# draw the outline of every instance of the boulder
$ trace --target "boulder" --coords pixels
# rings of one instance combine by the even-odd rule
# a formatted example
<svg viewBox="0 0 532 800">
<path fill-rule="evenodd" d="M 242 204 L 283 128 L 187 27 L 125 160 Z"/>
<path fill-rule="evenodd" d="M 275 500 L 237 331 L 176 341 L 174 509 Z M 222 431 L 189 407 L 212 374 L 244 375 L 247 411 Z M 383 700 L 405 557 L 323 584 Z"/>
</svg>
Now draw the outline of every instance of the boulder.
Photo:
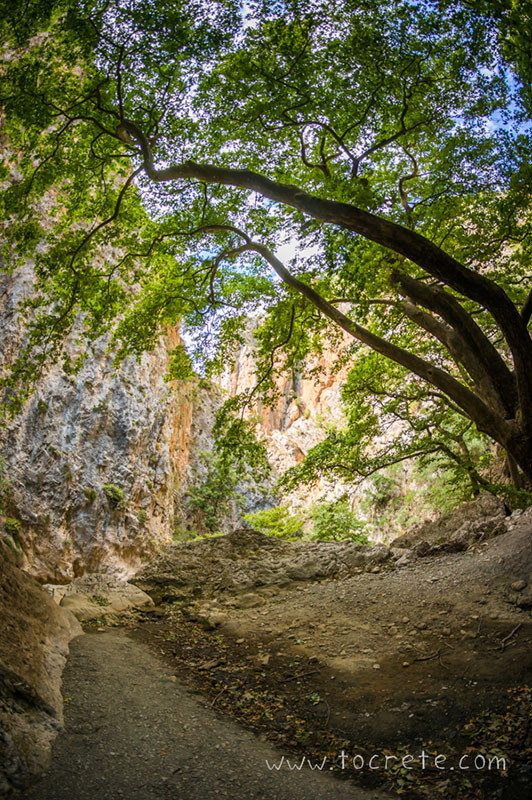
<svg viewBox="0 0 532 800">
<path fill-rule="evenodd" d="M 489 493 L 482 493 L 476 498 L 434 521 L 428 521 L 416 526 L 409 532 L 395 539 L 390 546 L 394 548 L 414 548 L 419 543 L 424 542 L 431 546 L 435 546 L 450 542 L 455 542 L 455 550 L 465 549 L 474 540 L 487 538 L 506 531 L 506 510 L 504 504 L 500 499 Z"/>
<path fill-rule="evenodd" d="M 76 579 L 66 586 L 47 585 L 47 589 L 61 607 L 70 611 L 78 620 L 87 621 L 121 613 L 129 609 L 141 608 L 153 605 L 152 599 L 143 591 L 132 584 L 107 576 L 97 574 L 84 576 Z"/>
</svg>

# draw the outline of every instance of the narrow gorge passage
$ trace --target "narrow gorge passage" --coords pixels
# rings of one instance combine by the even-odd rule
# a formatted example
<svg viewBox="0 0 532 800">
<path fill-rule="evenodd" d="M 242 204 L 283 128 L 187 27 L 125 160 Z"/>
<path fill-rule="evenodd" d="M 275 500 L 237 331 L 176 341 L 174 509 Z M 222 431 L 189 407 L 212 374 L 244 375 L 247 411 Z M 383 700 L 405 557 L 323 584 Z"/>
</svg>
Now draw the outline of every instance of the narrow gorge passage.
<svg viewBox="0 0 532 800">
<path fill-rule="evenodd" d="M 27 800 L 194 800 L 225 798 L 236 800 L 382 800 L 386 795 L 364 790 L 308 768 L 301 772 L 285 769 L 270 771 L 266 763 L 278 763 L 282 754 L 250 732 L 217 714 L 206 701 L 180 683 L 171 670 L 141 643 L 132 640 L 124 630 L 115 629 L 102 633 L 88 633 L 71 642 L 71 655 L 64 675 L 63 692 L 65 700 L 65 732 L 59 736 L 54 747 L 51 767 L 45 776 L 24 795 Z M 293 763 L 300 763 L 300 757 L 293 757 Z"/>
</svg>

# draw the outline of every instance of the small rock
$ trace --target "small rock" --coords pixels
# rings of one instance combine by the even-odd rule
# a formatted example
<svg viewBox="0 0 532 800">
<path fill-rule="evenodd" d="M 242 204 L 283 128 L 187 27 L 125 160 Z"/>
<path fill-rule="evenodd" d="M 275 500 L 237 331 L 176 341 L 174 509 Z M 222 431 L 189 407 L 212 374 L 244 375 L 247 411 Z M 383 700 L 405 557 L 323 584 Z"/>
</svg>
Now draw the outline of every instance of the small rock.
<svg viewBox="0 0 532 800">
<path fill-rule="evenodd" d="M 395 563 L 397 567 L 400 567 L 407 566 L 411 563 L 411 559 L 408 554 L 405 553 L 405 554 L 398 559 Z"/>
<path fill-rule="evenodd" d="M 527 581 L 523 580 L 517 580 L 511 584 L 511 589 L 514 591 L 521 591 L 527 587 Z"/>
<path fill-rule="evenodd" d="M 405 668 L 410 666 L 410 662 L 406 661 L 404 662 L 403 662 L 402 666 Z"/>
<path fill-rule="evenodd" d="M 253 593 L 245 593 L 235 600 L 235 605 L 240 608 L 244 609 L 256 607 L 264 604 L 264 599 L 258 595 Z"/>
<path fill-rule="evenodd" d="M 378 663 L 374 663 L 373 665 L 373 669 L 377 670 L 381 668 L 380 664 Z"/>
</svg>

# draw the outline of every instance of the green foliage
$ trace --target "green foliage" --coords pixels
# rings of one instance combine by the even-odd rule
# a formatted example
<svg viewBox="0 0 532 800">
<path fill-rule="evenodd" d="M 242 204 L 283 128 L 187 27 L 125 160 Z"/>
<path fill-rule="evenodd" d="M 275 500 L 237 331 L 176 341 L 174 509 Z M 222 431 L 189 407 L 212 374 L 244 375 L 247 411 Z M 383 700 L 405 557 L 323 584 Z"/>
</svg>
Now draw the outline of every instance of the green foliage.
<svg viewBox="0 0 532 800">
<path fill-rule="evenodd" d="M 516 488 L 515 486 L 501 483 L 491 483 L 485 488 L 503 500 L 510 509 L 526 509 L 532 506 L 532 491 L 524 488 Z"/>
<path fill-rule="evenodd" d="M 189 487 L 186 494 L 187 503 L 191 511 L 198 512 L 202 523 L 211 532 L 216 530 L 222 517 L 230 510 L 232 505 L 236 508 L 240 502 L 235 490 L 239 479 L 237 473 L 227 458 L 216 453 L 204 452 L 199 455 L 199 468 L 196 473 L 202 477 L 198 482 Z"/>
<path fill-rule="evenodd" d="M 83 494 L 89 503 L 92 503 L 97 497 L 97 492 L 94 488 L 90 487 L 85 487 L 83 490 Z"/>
<path fill-rule="evenodd" d="M 19 533 L 21 528 L 21 524 L 20 520 L 13 518 L 7 517 L 9 518 L 4 519 L 3 525 L 4 529 L 9 536 L 15 537 Z"/>
<path fill-rule="evenodd" d="M 97 605 L 104 607 L 110 605 L 110 603 L 107 599 L 100 595 L 94 594 L 88 597 L 89 601 Z"/>
<path fill-rule="evenodd" d="M 312 506 L 310 514 L 313 524 L 313 538 L 325 541 L 337 541 L 349 539 L 358 544 L 371 544 L 365 532 L 367 525 L 357 519 L 356 515 L 350 510 L 347 498 L 342 498 L 335 501 L 329 502 L 325 500 L 319 501 Z"/>
<path fill-rule="evenodd" d="M 125 494 L 123 489 L 113 484 L 104 484 L 101 488 L 110 502 L 113 507 L 117 509 L 123 509 L 125 506 Z"/>
<path fill-rule="evenodd" d="M 143 526 L 146 524 L 147 518 L 147 514 L 146 510 L 142 509 L 139 509 L 137 513 L 137 519 L 140 525 Z"/>
<path fill-rule="evenodd" d="M 196 541 L 213 538 L 218 538 L 226 534 L 222 531 L 211 531 L 197 532 L 191 531 L 190 535 L 188 540 Z"/>
<path fill-rule="evenodd" d="M 397 483 L 392 478 L 385 474 L 377 473 L 370 478 L 369 485 L 365 495 L 365 502 L 372 510 L 381 511 L 390 505 L 399 495 L 397 491 Z"/>
<path fill-rule="evenodd" d="M 525 48 L 530 21 L 517 1 L 303 0 L 290 4 L 170 0 L 95 3 L 29 1 L 21 5 L 8 1 L 0 25 L 6 46 L 2 58 L 4 137 L 9 146 L 0 213 L 5 223 L 4 262 L 12 269 L 29 258 L 35 262 L 35 293 L 21 308 L 27 323 L 26 344 L 0 385 L 6 391 L 2 414 L 20 409 L 38 373 L 55 360 L 72 373 L 90 356 L 91 342 L 108 332 L 117 360 L 153 347 L 162 329 L 179 323 L 186 334 L 187 352 L 178 346 L 171 360 L 170 377 L 211 376 L 233 362 L 236 344 L 245 341 L 244 320 L 257 318 L 258 386 L 231 401 L 219 420 L 220 451 L 245 455 L 250 470 L 264 466 L 249 417 L 257 403 L 275 403 L 280 370 L 295 374 L 303 357 L 338 341 L 339 326 L 380 354 L 371 362 L 356 344 L 350 354 L 356 366 L 346 391 L 348 426 L 334 431 L 287 480 L 311 480 L 325 470 L 361 478 L 398 460 L 444 453 L 472 488 L 482 484 L 482 471 L 470 447 L 469 422 L 512 453 L 528 480 L 532 480 L 530 436 L 531 346 L 522 309 L 527 300 L 531 243 L 530 59 Z M 406 424 L 391 448 L 386 441 L 375 455 L 367 447 L 394 418 Z M 77 319 L 82 343 L 77 353 L 64 353 L 64 341 Z M 286 270 L 272 254 L 291 244 Z M 211 509 L 219 488 L 197 501 Z M 222 485 L 230 473 L 222 464 Z"/>
<path fill-rule="evenodd" d="M 437 457 L 403 464 L 395 464 L 371 476 L 364 482 L 362 495 L 359 505 L 361 511 L 368 522 L 368 530 L 373 530 L 388 540 L 408 531 L 411 527 L 439 514 L 446 514 L 465 502 L 474 498 L 475 494 L 470 483 L 460 479 L 453 467 L 445 467 L 445 462 Z M 512 508 L 521 507 L 532 504 L 530 494 L 505 485 L 486 481 L 481 490 L 491 492 L 501 498 Z"/>
<path fill-rule="evenodd" d="M 0 513 L 6 513 L 10 501 L 13 495 L 13 487 L 10 479 L 7 473 L 7 466 L 5 460 L 0 456 Z"/>
<path fill-rule="evenodd" d="M 429 476 L 433 473 L 445 478 L 436 481 L 433 490 L 440 486 L 442 508 L 448 504 L 445 495 L 449 494 L 451 505 L 470 498 L 482 488 L 489 490 L 489 480 L 486 476 L 493 460 L 493 452 L 487 436 L 481 434 L 441 396 L 437 396 L 406 370 L 372 352 L 357 356 L 342 391 L 344 417 L 329 432 L 325 439 L 311 450 L 305 460 L 282 476 L 280 486 L 289 490 L 300 483 L 312 483 L 324 476 L 330 479 L 338 478 L 356 484 L 373 475 L 370 493 L 374 494 L 374 505 L 383 507 L 392 499 L 394 482 L 386 470 L 396 464 L 416 460 L 420 470 Z"/>
<path fill-rule="evenodd" d="M 244 415 L 252 401 L 251 392 L 245 391 L 226 401 L 217 412 L 213 432 L 215 440 L 215 451 L 214 455 L 218 462 L 217 468 L 220 473 L 229 477 L 237 471 L 240 475 L 258 483 L 266 481 L 272 473 L 264 443 L 257 440 L 255 433 L 256 418 Z"/>
<path fill-rule="evenodd" d="M 194 378 L 196 375 L 193 369 L 190 357 L 185 348 L 184 344 L 178 344 L 171 353 L 168 366 L 166 380 L 185 380 Z"/>
<path fill-rule="evenodd" d="M 280 505 L 275 507 L 268 509 L 243 515 L 243 519 L 254 528 L 260 532 L 269 535 L 282 539 L 291 539 L 300 538 L 303 533 L 304 516 L 299 512 L 292 513 L 287 505 Z"/>
</svg>

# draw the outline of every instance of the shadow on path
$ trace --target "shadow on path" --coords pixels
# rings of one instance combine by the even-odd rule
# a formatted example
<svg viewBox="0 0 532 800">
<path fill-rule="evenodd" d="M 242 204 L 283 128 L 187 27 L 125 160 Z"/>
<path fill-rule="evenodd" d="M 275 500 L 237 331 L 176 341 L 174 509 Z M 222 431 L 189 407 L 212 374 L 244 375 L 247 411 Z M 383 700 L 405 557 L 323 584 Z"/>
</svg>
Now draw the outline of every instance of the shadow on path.
<svg viewBox="0 0 532 800">
<path fill-rule="evenodd" d="M 166 666 L 142 644 L 129 638 L 124 630 L 87 634 L 72 642 L 70 659 L 64 675 L 63 692 L 65 699 L 65 732 L 56 740 L 51 766 L 47 774 L 23 796 L 29 800 L 204 800 L 223 798 L 234 800 L 369 800 L 382 800 L 386 795 L 361 789 L 306 766 L 301 772 L 287 769 L 269 770 L 266 762 L 278 764 L 283 754 L 231 720 L 223 719 L 200 698 L 178 682 Z M 300 763 L 301 757 L 289 757 L 293 763 Z"/>
</svg>

